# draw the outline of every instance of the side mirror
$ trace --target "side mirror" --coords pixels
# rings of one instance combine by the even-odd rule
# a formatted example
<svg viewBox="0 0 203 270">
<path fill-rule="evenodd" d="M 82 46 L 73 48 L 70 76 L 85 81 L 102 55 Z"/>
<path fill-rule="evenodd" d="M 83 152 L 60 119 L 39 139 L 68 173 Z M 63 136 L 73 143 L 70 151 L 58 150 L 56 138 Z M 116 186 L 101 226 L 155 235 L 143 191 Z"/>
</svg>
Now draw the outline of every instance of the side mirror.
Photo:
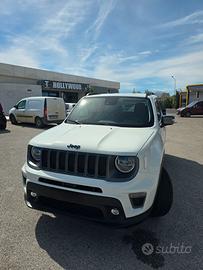
<svg viewBox="0 0 203 270">
<path fill-rule="evenodd" d="M 162 126 L 165 126 L 174 124 L 174 121 L 175 117 L 173 116 L 166 115 L 162 116 Z"/>
<path fill-rule="evenodd" d="M 16 105 L 12 106 L 17 109 L 19 107 Z"/>
<path fill-rule="evenodd" d="M 166 115 L 166 109 L 164 109 L 166 108 L 162 109 L 162 114 L 165 115 Z"/>
</svg>

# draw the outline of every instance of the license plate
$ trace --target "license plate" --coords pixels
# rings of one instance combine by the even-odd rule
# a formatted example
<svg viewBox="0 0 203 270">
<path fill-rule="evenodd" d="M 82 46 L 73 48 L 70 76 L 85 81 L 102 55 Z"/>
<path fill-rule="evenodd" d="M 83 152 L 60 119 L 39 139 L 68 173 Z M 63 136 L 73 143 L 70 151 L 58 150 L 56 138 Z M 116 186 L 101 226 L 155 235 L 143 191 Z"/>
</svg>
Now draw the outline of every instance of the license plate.
<svg viewBox="0 0 203 270">
<path fill-rule="evenodd" d="M 55 119 L 58 118 L 58 115 L 49 115 L 50 120 L 51 119 Z"/>
</svg>

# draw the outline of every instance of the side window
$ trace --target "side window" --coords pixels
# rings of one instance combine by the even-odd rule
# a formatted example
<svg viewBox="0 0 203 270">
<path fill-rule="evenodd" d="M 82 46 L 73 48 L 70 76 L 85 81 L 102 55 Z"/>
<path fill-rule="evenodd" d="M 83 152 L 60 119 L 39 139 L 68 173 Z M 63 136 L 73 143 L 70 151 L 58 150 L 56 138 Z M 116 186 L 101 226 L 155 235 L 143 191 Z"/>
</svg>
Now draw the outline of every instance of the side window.
<svg viewBox="0 0 203 270">
<path fill-rule="evenodd" d="M 22 100 L 24 101 L 19 102 L 17 106 L 18 109 L 25 109 L 26 101 L 27 100 Z"/>
<path fill-rule="evenodd" d="M 195 107 L 200 108 L 203 106 L 203 102 L 199 102 L 195 104 Z"/>
<path fill-rule="evenodd" d="M 161 107 L 158 101 L 157 100 L 155 104 L 157 113 L 158 121 L 160 122 L 161 121 L 162 111 Z"/>
<path fill-rule="evenodd" d="M 28 109 L 33 110 L 37 110 L 41 109 L 42 105 L 41 101 L 37 100 L 29 100 L 28 103 Z"/>
</svg>

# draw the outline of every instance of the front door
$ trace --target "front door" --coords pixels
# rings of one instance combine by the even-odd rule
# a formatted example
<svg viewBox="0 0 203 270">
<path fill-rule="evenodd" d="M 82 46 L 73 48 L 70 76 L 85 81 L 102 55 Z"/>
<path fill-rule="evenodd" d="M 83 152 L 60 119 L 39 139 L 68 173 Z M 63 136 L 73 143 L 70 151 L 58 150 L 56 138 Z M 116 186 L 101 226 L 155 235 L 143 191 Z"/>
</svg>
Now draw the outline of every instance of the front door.
<svg viewBox="0 0 203 270">
<path fill-rule="evenodd" d="M 203 115 L 203 101 L 199 102 L 195 105 L 197 105 L 197 114 L 199 115 Z"/>
<path fill-rule="evenodd" d="M 26 122 L 25 116 L 26 100 L 23 100 L 19 102 L 16 106 L 16 113 L 15 111 L 16 116 L 16 120 L 20 122 Z"/>
<path fill-rule="evenodd" d="M 203 101 L 197 103 L 192 107 L 191 114 L 194 115 L 203 115 Z"/>
</svg>

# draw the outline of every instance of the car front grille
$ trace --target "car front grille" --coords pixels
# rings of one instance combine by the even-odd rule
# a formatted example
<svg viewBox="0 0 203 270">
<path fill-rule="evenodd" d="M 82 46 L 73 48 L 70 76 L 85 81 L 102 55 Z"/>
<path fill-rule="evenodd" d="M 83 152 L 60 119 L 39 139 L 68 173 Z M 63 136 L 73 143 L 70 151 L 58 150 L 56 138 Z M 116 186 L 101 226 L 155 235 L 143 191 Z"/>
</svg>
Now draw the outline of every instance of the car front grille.
<svg viewBox="0 0 203 270">
<path fill-rule="evenodd" d="M 114 163 L 115 157 L 113 156 L 97 154 L 78 152 L 68 151 L 49 149 L 42 149 L 41 163 L 40 168 L 46 171 L 52 171 L 60 173 L 69 174 L 86 177 L 100 178 L 105 179 L 110 177 L 112 170 L 112 166 Z"/>
</svg>

